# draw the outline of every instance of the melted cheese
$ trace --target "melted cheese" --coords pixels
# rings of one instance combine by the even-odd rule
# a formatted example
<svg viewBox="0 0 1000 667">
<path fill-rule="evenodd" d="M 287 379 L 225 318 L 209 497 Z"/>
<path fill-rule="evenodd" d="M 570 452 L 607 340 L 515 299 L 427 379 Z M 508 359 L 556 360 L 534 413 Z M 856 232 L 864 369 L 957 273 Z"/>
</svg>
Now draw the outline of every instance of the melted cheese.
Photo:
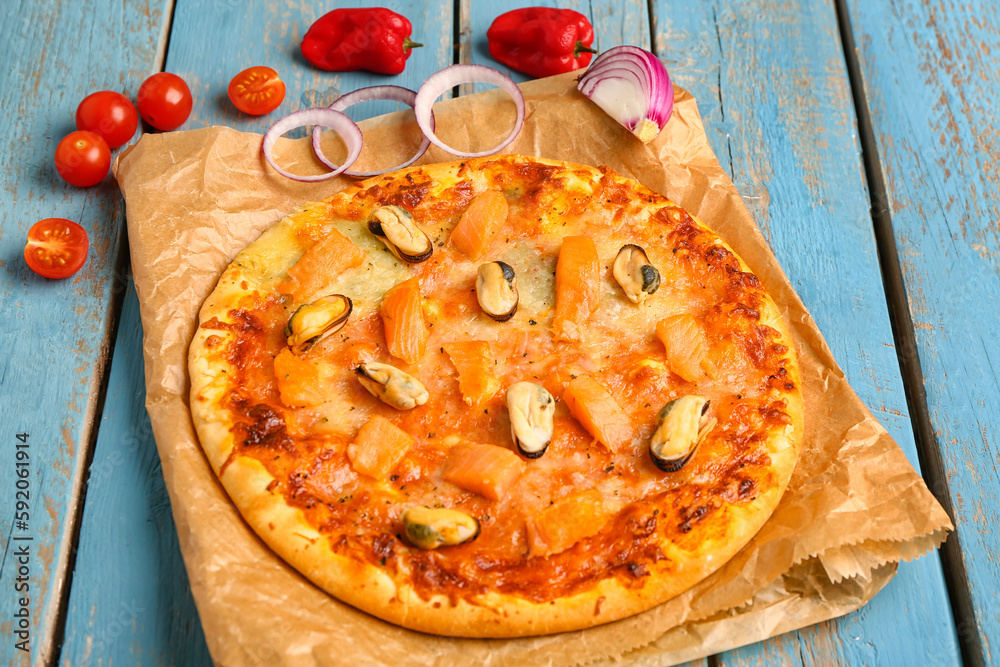
<svg viewBox="0 0 1000 667">
<path fill-rule="evenodd" d="M 613 181 L 605 193 L 603 178 L 594 170 L 510 178 L 503 163 L 491 171 L 487 163 L 469 178 L 459 176 L 460 166 L 435 172 L 434 182 L 423 182 L 419 170 L 412 179 L 385 177 L 367 190 L 354 191 L 349 206 L 306 209 L 271 229 L 235 260 L 266 295 L 303 253 L 296 232 L 308 226 L 334 227 L 367 253 L 365 264 L 332 277 L 320 291 L 349 295 L 355 306 L 348 326 L 310 352 L 336 388 L 324 404 L 299 411 L 302 423 L 313 423 L 311 438 L 299 439 L 304 453 L 321 446 L 338 453 L 373 414 L 383 415 L 416 439 L 390 480 L 378 487 L 358 486 L 355 500 L 305 508 L 314 525 L 349 524 L 356 534 L 394 534 L 397 511 L 413 504 L 457 506 L 485 521 L 477 541 L 440 554 L 424 565 L 485 584 L 496 578 L 519 577 L 536 583 L 529 594 L 548 599 L 574 588 L 588 572 L 575 574 L 572 548 L 547 557 L 553 561 L 530 572 L 500 564 L 527 557 L 524 518 L 583 488 L 597 489 L 609 513 L 658 509 L 672 532 L 697 520 L 683 513 L 695 489 L 711 494 L 723 467 L 734 480 L 766 466 L 766 446 L 754 440 L 756 432 L 770 433 L 782 410 L 760 411 L 778 404 L 784 394 L 768 383 L 788 357 L 771 345 L 778 334 L 761 333 L 752 315 L 764 293 L 730 264 L 699 236 L 705 230 L 662 198 L 647 206 L 651 194 Z M 494 501 L 443 480 L 440 470 L 451 447 L 464 442 L 513 448 L 502 390 L 472 410 L 463 401 L 455 372 L 442 349 L 445 343 L 462 340 L 487 340 L 497 363 L 492 372 L 504 388 L 520 380 L 543 384 L 558 400 L 573 377 L 587 373 L 599 380 L 626 414 L 637 436 L 613 454 L 582 429 L 559 402 L 554 439 L 542 458 L 526 461 L 526 471 L 501 499 Z M 487 187 L 503 187 L 512 205 L 508 223 L 481 262 L 502 259 L 515 269 L 520 300 L 517 314 L 508 323 L 497 323 L 479 311 L 474 292 L 477 265 L 447 243 L 466 201 Z M 555 342 L 549 330 L 554 312 L 554 271 L 562 236 L 587 234 L 595 241 L 601 266 L 599 306 L 586 323 L 580 343 Z M 659 409 L 667 401 L 693 391 L 710 397 L 719 425 L 684 470 L 666 475 L 652 466 L 645 447 Z M 414 275 L 419 279 L 430 336 L 422 359 L 408 365 L 387 355 L 377 310 L 385 292 Z M 671 373 L 654 327 L 659 320 L 682 313 L 704 320 L 726 372 L 694 385 Z M 427 405 L 403 413 L 386 406 L 360 388 L 352 371 L 360 341 L 377 361 L 391 363 L 416 376 L 432 395 Z M 384 202 L 405 205 L 434 242 L 434 255 L 424 263 L 411 265 L 398 261 L 366 227 L 367 212 Z M 661 288 L 640 306 L 631 303 L 611 276 L 610 265 L 624 243 L 640 244 L 662 275 Z M 262 334 L 254 343 L 262 360 L 275 353 L 282 337 Z M 293 304 L 270 304 L 271 329 L 282 328 Z M 280 461 L 260 456 L 279 479 L 290 474 Z M 335 475 L 338 493 L 351 494 L 352 479 Z M 648 545 L 637 536 L 634 550 L 640 560 Z M 324 465 L 345 465 L 341 453 Z M 275 401 L 263 391 L 257 400 Z M 727 315 L 731 305 L 744 309 Z"/>
</svg>

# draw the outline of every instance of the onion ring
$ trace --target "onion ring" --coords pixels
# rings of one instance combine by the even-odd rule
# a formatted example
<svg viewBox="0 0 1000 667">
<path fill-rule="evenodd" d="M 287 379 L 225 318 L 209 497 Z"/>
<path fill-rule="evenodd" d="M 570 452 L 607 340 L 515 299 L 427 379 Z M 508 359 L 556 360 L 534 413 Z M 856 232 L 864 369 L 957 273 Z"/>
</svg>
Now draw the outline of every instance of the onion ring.
<svg viewBox="0 0 1000 667">
<path fill-rule="evenodd" d="M 346 94 L 338 98 L 329 108 L 333 110 L 342 112 L 350 107 L 363 102 L 377 100 L 387 100 L 399 102 L 414 108 L 417 93 L 409 89 L 393 85 L 380 85 L 362 88 Z M 423 155 L 429 147 L 430 141 L 422 132 L 422 139 L 415 154 L 406 162 L 384 170 L 363 172 L 355 171 L 343 171 L 343 175 L 360 178 L 366 178 L 405 168 L 413 163 Z M 313 148 L 319 160 L 332 169 L 339 169 L 338 165 L 327 159 L 321 148 L 322 125 L 316 125 L 312 132 L 312 140 Z M 432 113 L 431 122 L 431 128 L 435 127 Z"/>
<path fill-rule="evenodd" d="M 525 103 L 523 94 L 512 79 L 499 71 L 483 65 L 459 64 L 447 67 L 431 75 L 418 89 L 414 109 L 418 125 L 425 136 L 430 142 L 449 153 L 462 158 L 483 157 L 497 153 L 511 143 L 519 133 L 523 125 L 525 114 Z M 464 83 L 484 83 L 496 85 L 509 94 L 515 102 L 517 114 L 514 126 L 509 135 L 497 146 L 489 150 L 473 153 L 459 151 L 443 143 L 434 133 L 432 106 L 439 96 L 454 87 Z"/>
<path fill-rule="evenodd" d="M 290 179 L 303 182 L 313 182 L 326 180 L 345 172 L 357 159 L 362 149 L 363 139 L 361 130 L 346 114 L 327 108 L 309 108 L 294 112 L 276 121 L 267 131 L 264 136 L 262 147 L 265 158 L 275 171 Z M 273 147 L 279 137 L 290 130 L 309 125 L 319 125 L 333 129 L 344 141 L 348 149 L 348 157 L 343 166 L 337 167 L 329 173 L 311 176 L 293 174 L 278 166 L 272 155 Z"/>
</svg>

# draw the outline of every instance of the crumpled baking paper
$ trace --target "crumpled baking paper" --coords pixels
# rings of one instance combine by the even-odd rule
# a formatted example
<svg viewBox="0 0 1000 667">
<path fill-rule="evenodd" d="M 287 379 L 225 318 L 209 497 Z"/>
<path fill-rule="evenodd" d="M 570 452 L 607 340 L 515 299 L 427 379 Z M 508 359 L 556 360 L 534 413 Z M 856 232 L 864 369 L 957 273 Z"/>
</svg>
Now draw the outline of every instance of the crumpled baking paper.
<svg viewBox="0 0 1000 667">
<path fill-rule="evenodd" d="M 643 614 L 591 629 L 558 635 L 508 640 L 451 639 L 413 632 L 378 620 L 327 595 L 274 555 L 242 520 L 215 477 L 199 447 L 188 410 L 187 350 L 201 305 L 232 257 L 265 229 L 304 202 L 326 198 L 349 183 L 345 178 L 303 184 L 276 175 L 261 158 L 261 136 L 220 127 L 147 135 L 118 159 L 114 171 L 125 197 L 132 264 L 142 317 L 148 408 L 194 597 L 213 659 L 220 665 L 351 665 L 414 664 L 568 665 L 620 661 L 664 665 L 716 653 L 847 613 L 865 603 L 891 579 L 898 561 L 911 559 L 939 545 L 952 525 L 902 452 L 856 396 L 710 148 L 693 97 L 678 88 L 673 115 L 661 136 L 643 146 L 577 91 L 572 74 L 523 84 L 527 108 L 525 126 L 506 152 L 605 166 L 663 193 L 721 234 L 758 276 L 779 305 L 795 339 L 804 378 L 806 429 L 804 446 L 788 492 L 759 534 L 723 568 L 685 593 Z M 437 132 L 447 144 L 478 151 L 499 143 L 513 122 L 515 105 L 502 92 L 490 91 L 436 104 Z M 421 137 L 408 111 L 363 122 L 365 149 L 357 168 L 386 167 L 404 161 Z M 322 173 L 306 138 L 278 142 L 275 155 L 286 168 L 303 173 Z M 454 159 L 432 146 L 420 164 Z M 344 151 L 335 138 L 324 140 L 333 159 Z"/>
</svg>

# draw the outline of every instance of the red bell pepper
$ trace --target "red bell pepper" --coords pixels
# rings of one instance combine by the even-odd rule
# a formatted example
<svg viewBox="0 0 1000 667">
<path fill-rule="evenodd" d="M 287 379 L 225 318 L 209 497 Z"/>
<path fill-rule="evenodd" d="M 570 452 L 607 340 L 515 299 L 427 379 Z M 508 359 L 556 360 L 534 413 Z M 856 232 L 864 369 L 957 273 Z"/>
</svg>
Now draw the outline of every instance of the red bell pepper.
<svg viewBox="0 0 1000 667">
<path fill-rule="evenodd" d="M 487 32 L 490 52 L 494 59 L 514 69 L 535 77 L 546 77 L 579 69 L 588 65 L 595 50 L 590 48 L 594 38 L 593 28 L 586 16 L 573 10 L 544 7 L 528 7 L 507 12 L 497 17 Z"/>
<path fill-rule="evenodd" d="M 314 22 L 303 38 L 301 49 L 303 56 L 314 65 L 327 71 L 350 71 L 362 69 L 385 74 L 398 74 L 402 72 L 412 49 L 423 45 L 410 41 L 409 36 L 412 32 L 411 23 L 404 17 L 386 8 L 344 8 L 331 11 Z"/>
</svg>

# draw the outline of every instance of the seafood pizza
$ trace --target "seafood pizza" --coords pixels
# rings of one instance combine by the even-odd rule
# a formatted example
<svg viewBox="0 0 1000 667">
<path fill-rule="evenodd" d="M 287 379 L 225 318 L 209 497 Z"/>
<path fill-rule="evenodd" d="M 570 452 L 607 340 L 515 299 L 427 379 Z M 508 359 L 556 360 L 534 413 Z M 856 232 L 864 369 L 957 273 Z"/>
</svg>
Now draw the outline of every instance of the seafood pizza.
<svg viewBox="0 0 1000 667">
<path fill-rule="evenodd" d="M 607 169 L 511 155 L 410 168 L 357 183 L 324 201 L 302 206 L 237 255 L 204 305 L 190 351 L 191 411 L 203 449 L 228 494 L 253 530 L 281 557 L 334 597 L 380 618 L 415 630 L 451 636 L 512 637 L 577 630 L 636 614 L 677 595 L 719 568 L 750 540 L 778 504 L 795 466 L 803 433 L 801 381 L 791 338 L 777 307 L 758 280 L 717 234 L 666 198 Z"/>
</svg>

